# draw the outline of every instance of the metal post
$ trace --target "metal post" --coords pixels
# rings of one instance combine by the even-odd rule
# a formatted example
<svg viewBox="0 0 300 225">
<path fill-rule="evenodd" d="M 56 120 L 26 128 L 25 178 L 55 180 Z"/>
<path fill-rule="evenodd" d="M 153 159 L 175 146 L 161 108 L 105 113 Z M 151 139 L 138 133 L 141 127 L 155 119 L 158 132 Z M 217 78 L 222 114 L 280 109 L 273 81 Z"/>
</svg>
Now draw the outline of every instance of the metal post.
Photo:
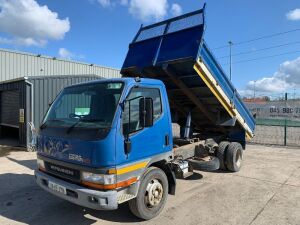
<svg viewBox="0 0 300 225">
<path fill-rule="evenodd" d="M 31 118 L 30 116 L 31 120 L 32 124 L 34 121 L 34 94 L 33 83 L 28 81 L 27 79 L 29 78 L 25 77 L 25 83 L 29 85 L 30 87 L 30 91 L 31 91 L 30 95 L 31 95 L 30 99 L 31 103 L 30 102 L 31 106 Z"/>
<path fill-rule="evenodd" d="M 287 146 L 287 119 L 285 116 L 284 131 L 284 146 Z M 287 107 L 288 94 L 286 92 L 285 95 L 285 107 Z"/>
<path fill-rule="evenodd" d="M 30 122 L 27 123 L 27 120 L 25 124 L 26 130 L 26 140 L 27 150 L 32 151 L 36 151 L 36 147 L 37 131 L 34 124 L 34 86 L 32 82 L 28 81 L 28 79 L 29 78 L 25 77 L 25 82 L 30 88 L 30 112 Z M 30 132 L 31 136 L 29 140 L 29 137 L 28 124 L 30 127 Z M 26 111 L 25 113 L 27 113 L 27 109 Z M 26 114 L 24 115 L 28 116 Z M 27 103 L 27 100 L 26 101 Z M 29 143 L 31 144 L 28 144 Z"/>
<path fill-rule="evenodd" d="M 233 42 L 231 41 L 227 42 L 229 43 L 230 53 L 230 82 L 232 79 L 232 48 Z"/>
<path fill-rule="evenodd" d="M 253 97 L 253 102 L 255 102 L 256 94 L 256 81 L 254 81 L 254 87 L 253 92 L 254 90 Z"/>
<path fill-rule="evenodd" d="M 295 98 L 296 94 L 296 89 L 294 88 L 293 96 L 293 100 L 297 99 Z"/>
</svg>

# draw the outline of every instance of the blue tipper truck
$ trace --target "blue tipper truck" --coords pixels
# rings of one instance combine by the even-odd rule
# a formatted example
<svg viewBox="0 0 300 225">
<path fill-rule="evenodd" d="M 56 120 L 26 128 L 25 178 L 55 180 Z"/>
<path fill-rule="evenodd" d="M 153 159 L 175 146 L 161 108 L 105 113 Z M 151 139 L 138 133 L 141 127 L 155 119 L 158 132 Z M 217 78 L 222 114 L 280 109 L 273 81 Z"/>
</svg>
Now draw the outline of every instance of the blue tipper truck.
<svg viewBox="0 0 300 225">
<path fill-rule="evenodd" d="M 117 209 L 119 204 L 127 202 L 132 213 L 141 219 L 148 220 L 158 215 L 164 207 L 168 194 L 175 194 L 176 178 L 183 179 L 192 175 L 194 170 L 203 170 L 210 171 L 220 169 L 235 172 L 240 170 L 247 138 L 253 137 L 255 121 L 241 100 L 237 92 L 211 53 L 203 39 L 205 28 L 205 6 L 203 9 L 145 27 L 141 27 L 130 46 L 121 71 L 123 78 L 102 80 L 70 86 L 62 90 L 50 107 L 39 130 L 37 141 L 37 160 L 38 168 L 35 172 L 37 184 L 45 190 L 61 198 L 82 206 L 99 210 L 110 210 Z"/>
</svg>

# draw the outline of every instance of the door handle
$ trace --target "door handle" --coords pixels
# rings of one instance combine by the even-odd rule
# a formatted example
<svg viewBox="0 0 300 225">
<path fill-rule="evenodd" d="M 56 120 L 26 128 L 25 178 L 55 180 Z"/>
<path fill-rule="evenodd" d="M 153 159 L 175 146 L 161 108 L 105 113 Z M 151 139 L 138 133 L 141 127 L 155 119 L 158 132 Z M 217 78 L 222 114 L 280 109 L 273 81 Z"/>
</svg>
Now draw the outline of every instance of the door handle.
<svg viewBox="0 0 300 225">
<path fill-rule="evenodd" d="M 167 135 L 169 134 L 165 135 L 165 146 L 168 146 L 170 144 L 169 135 Z"/>
</svg>

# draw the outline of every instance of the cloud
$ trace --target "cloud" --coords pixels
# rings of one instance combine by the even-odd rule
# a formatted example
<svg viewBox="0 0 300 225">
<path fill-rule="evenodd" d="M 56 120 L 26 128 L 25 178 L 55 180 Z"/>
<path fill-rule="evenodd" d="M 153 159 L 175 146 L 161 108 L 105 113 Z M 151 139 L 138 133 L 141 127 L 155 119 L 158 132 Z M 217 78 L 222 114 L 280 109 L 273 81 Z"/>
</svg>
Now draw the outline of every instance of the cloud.
<svg viewBox="0 0 300 225">
<path fill-rule="evenodd" d="M 128 9 L 129 13 L 134 17 L 144 22 L 147 22 L 151 20 L 155 20 L 157 21 L 162 19 L 168 14 L 169 10 L 172 15 L 175 16 L 182 14 L 182 9 L 180 5 L 176 3 L 172 4 L 170 8 L 168 1 L 169 0 L 113 0 L 97 0 L 98 3 L 104 8 L 114 7 L 118 5 L 124 6 L 129 8 Z M 95 2 L 95 0 L 90 0 L 91 3 Z"/>
<path fill-rule="evenodd" d="M 253 90 L 253 86 L 251 90 L 250 89 L 246 89 L 238 90 L 239 95 L 243 97 L 252 97 L 254 92 Z"/>
<path fill-rule="evenodd" d="M 300 8 L 299 8 L 292 10 L 286 14 L 288 20 L 297 21 L 295 20 L 300 20 Z"/>
<path fill-rule="evenodd" d="M 250 89 L 254 89 L 254 84 L 255 86 L 255 90 L 257 90 L 259 92 L 282 92 L 289 88 L 290 87 L 288 83 L 286 81 L 279 79 L 276 77 L 268 77 L 255 81 L 250 81 L 247 86 L 249 90 Z"/>
<path fill-rule="evenodd" d="M 59 48 L 58 54 L 59 58 L 70 60 L 73 59 L 78 59 L 80 60 L 85 58 L 85 56 L 81 54 L 77 54 L 70 51 L 65 48 Z"/>
<path fill-rule="evenodd" d="M 62 40 L 67 32 L 70 30 L 70 23 L 68 18 L 63 19 L 59 19 L 57 13 L 52 11 L 46 6 L 41 6 L 34 0 L 0 0 L 0 31 L 7 34 L 11 36 L 11 38 L 6 40 L 12 44 L 30 46 L 42 46 L 46 45 L 49 40 Z"/>
<path fill-rule="evenodd" d="M 182 14 L 182 9 L 180 5 L 176 3 L 172 4 L 171 8 L 171 12 L 173 16 L 178 16 Z"/>
<path fill-rule="evenodd" d="M 128 0 L 120 0 L 120 4 L 124 6 L 128 5 Z"/>
<path fill-rule="evenodd" d="M 12 40 L 11 40 L 7 38 L 0 37 L 0 44 L 12 44 Z"/>
<path fill-rule="evenodd" d="M 111 1 L 109 0 L 98 0 L 98 3 L 103 7 L 107 7 L 111 6 Z"/>
<path fill-rule="evenodd" d="M 0 44 L 9 45 L 16 45 L 29 47 L 30 46 L 39 46 L 39 47 L 43 46 L 47 44 L 47 41 L 43 40 L 36 40 L 32 38 L 6 38 L 0 37 Z"/>
<path fill-rule="evenodd" d="M 144 0 L 131 0 L 130 2 L 129 11 L 133 16 L 143 21 L 148 21 L 152 19 L 153 17 L 156 21 L 157 20 L 163 19 L 166 15 L 167 14 L 168 4 L 167 0 L 158 0 L 154 1 Z"/>
<path fill-rule="evenodd" d="M 58 54 L 60 58 L 71 60 L 70 59 L 75 55 L 72 53 L 68 50 L 64 48 L 60 48 Z"/>
<path fill-rule="evenodd" d="M 248 82 L 247 86 L 247 90 L 253 90 L 254 88 L 254 83 L 255 85 L 255 89 L 260 92 L 282 92 L 287 90 L 291 88 L 299 88 L 300 86 L 300 56 L 296 59 L 291 61 L 287 61 L 281 64 L 278 70 L 270 77 L 265 77 L 256 81 L 252 81 Z"/>
<path fill-rule="evenodd" d="M 97 0 L 98 3 L 104 8 L 114 7 L 115 6 L 119 4 L 123 6 L 124 6 L 128 5 L 128 0 Z M 93 3 L 96 1 L 94 0 L 88 0 L 92 3 Z"/>
</svg>

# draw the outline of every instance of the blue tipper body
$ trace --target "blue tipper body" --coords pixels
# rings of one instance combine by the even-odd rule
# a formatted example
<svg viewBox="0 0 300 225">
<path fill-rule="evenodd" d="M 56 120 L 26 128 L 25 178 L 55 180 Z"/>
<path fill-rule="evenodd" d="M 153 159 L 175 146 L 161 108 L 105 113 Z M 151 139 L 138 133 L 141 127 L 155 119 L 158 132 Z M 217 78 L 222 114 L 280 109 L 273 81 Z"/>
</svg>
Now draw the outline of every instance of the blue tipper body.
<svg viewBox="0 0 300 225">
<path fill-rule="evenodd" d="M 168 91 L 172 91 L 175 87 L 167 78 L 168 77 L 163 68 L 167 66 L 172 67 L 173 75 L 184 83 L 188 89 L 193 89 L 201 87 L 207 87 L 204 81 L 194 69 L 195 64 L 199 61 L 203 62 L 205 66 L 211 74 L 216 86 L 221 89 L 222 98 L 227 98 L 230 105 L 228 111 L 235 110 L 234 114 L 238 114 L 242 126 L 247 127 L 246 131 L 249 137 L 253 137 L 255 126 L 255 121 L 253 117 L 242 101 L 237 91 L 209 49 L 204 40 L 205 26 L 205 5 L 203 9 L 174 18 L 145 27 L 141 27 L 133 41 L 129 46 L 129 50 L 121 71 L 124 77 L 132 77 L 136 76 L 156 78 L 165 81 L 166 86 Z M 236 133 L 231 134 L 232 139 L 240 140 L 243 135 Z M 213 92 L 210 97 L 214 97 Z M 208 108 L 212 106 L 207 105 Z"/>
</svg>

